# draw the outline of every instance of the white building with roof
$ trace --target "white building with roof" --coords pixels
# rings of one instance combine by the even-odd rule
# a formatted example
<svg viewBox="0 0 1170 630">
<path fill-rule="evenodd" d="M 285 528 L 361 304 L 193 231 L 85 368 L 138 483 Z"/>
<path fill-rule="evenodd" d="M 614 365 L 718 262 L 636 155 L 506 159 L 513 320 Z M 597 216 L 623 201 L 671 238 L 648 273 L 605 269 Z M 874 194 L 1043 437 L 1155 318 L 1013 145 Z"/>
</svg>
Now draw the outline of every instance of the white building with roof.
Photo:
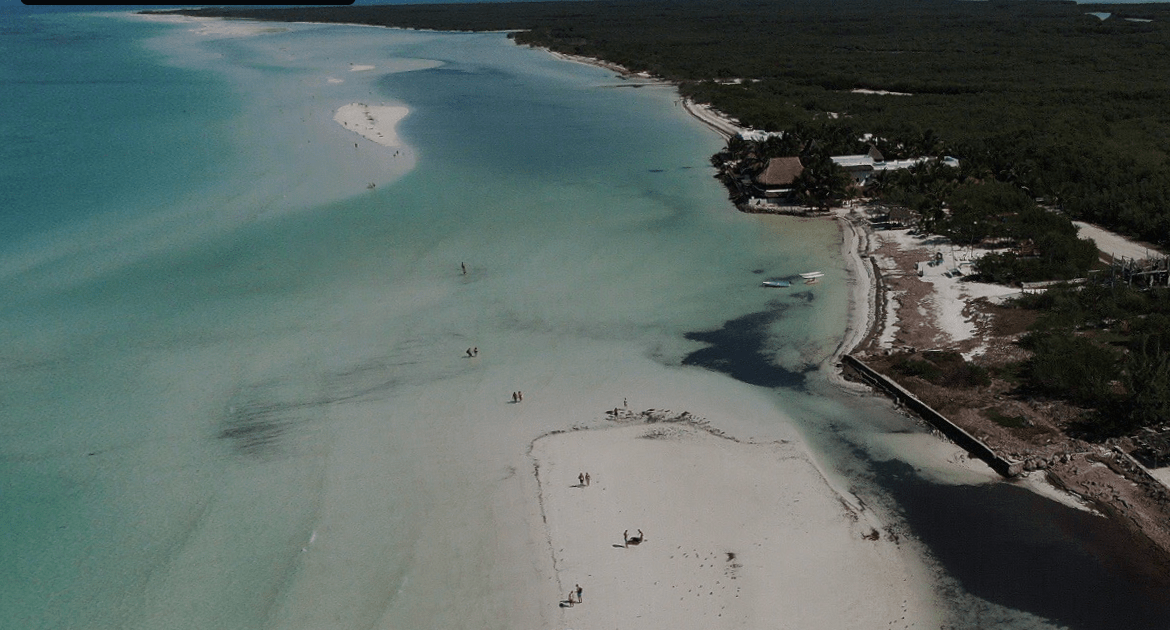
<svg viewBox="0 0 1170 630">
<path fill-rule="evenodd" d="M 784 132 L 772 132 L 750 129 L 746 129 L 739 132 L 739 136 L 742 140 L 758 142 L 763 142 L 773 137 L 780 138 L 784 136 Z"/>
<path fill-rule="evenodd" d="M 928 157 L 924 157 L 902 160 L 885 160 L 876 147 L 871 146 L 866 154 L 856 155 L 836 156 L 831 158 L 834 163 L 849 172 L 855 184 L 864 186 L 875 173 L 884 171 L 901 170 L 939 159 Z M 960 162 L 955 158 L 947 156 L 941 159 L 941 163 L 947 166 L 957 168 Z"/>
</svg>

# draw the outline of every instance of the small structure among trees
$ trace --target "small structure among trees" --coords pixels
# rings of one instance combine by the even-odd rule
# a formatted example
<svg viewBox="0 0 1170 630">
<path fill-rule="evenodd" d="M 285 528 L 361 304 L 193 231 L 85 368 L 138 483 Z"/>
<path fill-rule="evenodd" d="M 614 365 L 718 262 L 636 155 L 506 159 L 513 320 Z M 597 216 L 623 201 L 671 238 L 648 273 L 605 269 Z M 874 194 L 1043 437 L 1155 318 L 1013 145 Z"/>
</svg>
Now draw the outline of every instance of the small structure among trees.
<svg viewBox="0 0 1170 630">
<path fill-rule="evenodd" d="M 946 166 L 959 168 L 959 161 L 955 158 L 947 156 L 940 159 L 929 157 L 921 157 L 897 160 L 887 160 L 876 146 L 870 145 L 866 153 L 857 155 L 845 155 L 832 157 L 833 162 L 849 173 L 855 185 L 865 187 L 876 174 L 888 171 L 895 171 L 909 169 L 930 162 L 938 162 Z"/>
<path fill-rule="evenodd" d="M 1111 283 L 1120 283 L 1138 287 L 1152 287 L 1159 286 L 1170 287 L 1170 256 L 1152 256 L 1142 260 L 1137 260 L 1119 257 L 1113 259 L 1107 272 Z"/>
<path fill-rule="evenodd" d="M 823 209 L 871 187 L 879 176 L 895 171 L 902 171 L 926 164 L 958 165 L 958 161 L 952 158 L 923 157 L 887 160 L 870 135 L 847 139 L 826 137 L 807 129 L 794 129 L 784 132 L 759 132 L 748 130 L 731 137 L 725 149 L 714 156 L 711 161 L 730 190 L 733 201 L 744 210 L 776 210 L 781 205 L 799 204 L 808 207 Z M 836 155 L 864 146 L 866 153 Z"/>
<path fill-rule="evenodd" d="M 794 184 L 805 170 L 799 157 L 774 157 L 769 159 L 764 169 L 753 178 L 758 196 L 768 199 L 789 198 L 794 194 Z"/>
</svg>

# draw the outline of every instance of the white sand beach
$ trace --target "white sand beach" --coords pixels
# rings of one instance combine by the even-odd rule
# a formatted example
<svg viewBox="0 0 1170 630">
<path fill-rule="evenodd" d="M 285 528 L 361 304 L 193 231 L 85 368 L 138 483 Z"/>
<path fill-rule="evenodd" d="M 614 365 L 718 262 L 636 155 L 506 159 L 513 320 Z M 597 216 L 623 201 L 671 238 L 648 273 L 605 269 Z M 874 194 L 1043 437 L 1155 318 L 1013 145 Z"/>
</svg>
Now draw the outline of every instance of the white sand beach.
<svg viewBox="0 0 1170 630">
<path fill-rule="evenodd" d="M 692 423 L 668 422 L 556 433 L 535 440 L 532 453 L 538 472 L 542 506 L 557 588 L 562 626 L 580 629 L 653 628 L 936 628 L 928 582 L 915 573 L 913 562 L 866 509 L 854 505 L 832 489 L 799 443 L 785 441 L 753 444 L 715 435 Z M 639 545 L 623 546 L 623 533 L 636 538 L 640 529 L 645 538 Z M 579 585 L 583 600 L 569 607 L 566 597 Z M 582 488 L 577 475 L 588 471 L 592 483 Z"/>
<path fill-rule="evenodd" d="M 369 140 L 387 147 L 396 148 L 402 146 L 396 131 L 396 125 L 409 114 L 409 108 L 403 106 L 369 105 L 361 103 L 351 103 L 340 108 L 335 112 L 334 120 L 349 130 L 354 132 Z"/>
<path fill-rule="evenodd" d="M 842 233 L 841 254 L 849 275 L 850 291 L 849 297 L 850 311 L 847 327 L 840 344 L 822 367 L 827 367 L 839 386 L 850 383 L 839 377 L 836 366 L 844 355 L 850 353 L 862 343 L 872 326 L 878 307 L 877 303 L 875 271 L 869 261 L 871 243 L 868 231 L 859 226 L 857 222 L 849 218 L 849 210 L 843 208 L 834 213 Z"/>
<path fill-rule="evenodd" d="M 681 102 L 686 111 L 707 126 L 726 138 L 736 135 L 746 130 L 735 121 L 721 114 L 708 105 L 696 102 L 684 97 Z"/>
</svg>

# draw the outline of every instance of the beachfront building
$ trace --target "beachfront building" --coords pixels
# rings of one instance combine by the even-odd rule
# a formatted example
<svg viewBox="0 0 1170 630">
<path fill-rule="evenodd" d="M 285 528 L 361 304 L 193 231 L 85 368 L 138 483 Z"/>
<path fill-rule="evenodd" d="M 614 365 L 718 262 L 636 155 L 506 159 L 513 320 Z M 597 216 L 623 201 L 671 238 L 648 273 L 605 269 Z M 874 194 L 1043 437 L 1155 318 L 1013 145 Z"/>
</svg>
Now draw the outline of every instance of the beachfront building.
<svg viewBox="0 0 1170 630">
<path fill-rule="evenodd" d="M 767 199 L 781 199 L 790 197 L 794 192 L 793 185 L 804 169 L 799 157 L 775 157 L 769 159 L 764 169 L 754 177 L 755 196 Z"/>
<path fill-rule="evenodd" d="M 881 153 L 876 147 L 872 145 L 866 154 L 831 157 L 832 161 L 848 172 L 856 185 L 864 186 L 877 172 L 907 169 L 917 165 L 937 159 L 937 158 L 922 157 L 903 160 L 885 160 Z M 940 160 L 945 166 L 958 167 L 960 162 L 956 159 L 948 156 Z"/>
<path fill-rule="evenodd" d="M 827 158 L 817 149 L 815 141 L 808 141 L 802 151 L 774 141 L 783 133 L 743 130 L 729 139 L 728 147 L 713 158 L 713 162 L 720 170 L 720 178 L 730 190 L 732 198 L 740 208 L 750 211 L 780 211 L 797 201 L 797 180 L 805 179 L 805 203 L 823 193 L 825 186 L 838 186 L 855 189 L 849 194 L 856 194 L 870 184 L 876 174 L 888 171 L 901 170 L 928 163 L 959 167 L 959 161 L 953 158 L 925 157 L 888 161 L 872 143 L 866 153 L 859 155 L 844 155 Z M 788 150 L 801 156 L 764 157 Z M 850 178 L 841 182 L 839 169 Z M 827 196 L 841 196 L 839 191 Z"/>
</svg>

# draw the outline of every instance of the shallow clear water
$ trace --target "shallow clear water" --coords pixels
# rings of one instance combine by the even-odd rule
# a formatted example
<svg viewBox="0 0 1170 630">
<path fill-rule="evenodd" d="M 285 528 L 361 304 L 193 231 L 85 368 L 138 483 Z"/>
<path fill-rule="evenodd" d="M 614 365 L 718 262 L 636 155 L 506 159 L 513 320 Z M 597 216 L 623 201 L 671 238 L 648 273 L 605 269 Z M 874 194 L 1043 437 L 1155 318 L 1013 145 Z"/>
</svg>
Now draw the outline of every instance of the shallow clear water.
<svg viewBox="0 0 1170 630">
<path fill-rule="evenodd" d="M 16 113 L 0 122 L 5 198 L 0 246 L 0 485 L 5 507 L 0 514 L 0 628 L 511 627 L 540 626 L 546 615 L 526 597 L 541 589 L 528 514 L 533 488 L 526 446 L 542 432 L 596 423 L 613 406 L 689 410 L 742 437 L 808 437 L 829 475 L 899 515 L 897 487 L 880 473 L 881 436 L 920 430 L 879 401 L 840 395 L 815 368 L 834 348 L 846 324 L 847 292 L 837 226 L 831 222 L 748 216 L 731 209 L 706 160 L 721 140 L 686 116 L 667 87 L 630 88 L 607 72 L 516 47 L 500 34 L 412 33 L 353 27 L 297 25 L 229 36 L 194 32 L 193 27 L 106 16 L 52 15 L 30 18 L 4 33 L 4 107 Z M 331 120 L 336 107 L 355 101 L 407 105 L 399 154 L 354 136 Z M 1010 619 L 1043 626 L 1018 600 L 958 589 L 939 605 L 992 611 L 959 620 Z M 825 282 L 781 292 L 760 289 L 760 280 L 824 270 Z"/>
</svg>

